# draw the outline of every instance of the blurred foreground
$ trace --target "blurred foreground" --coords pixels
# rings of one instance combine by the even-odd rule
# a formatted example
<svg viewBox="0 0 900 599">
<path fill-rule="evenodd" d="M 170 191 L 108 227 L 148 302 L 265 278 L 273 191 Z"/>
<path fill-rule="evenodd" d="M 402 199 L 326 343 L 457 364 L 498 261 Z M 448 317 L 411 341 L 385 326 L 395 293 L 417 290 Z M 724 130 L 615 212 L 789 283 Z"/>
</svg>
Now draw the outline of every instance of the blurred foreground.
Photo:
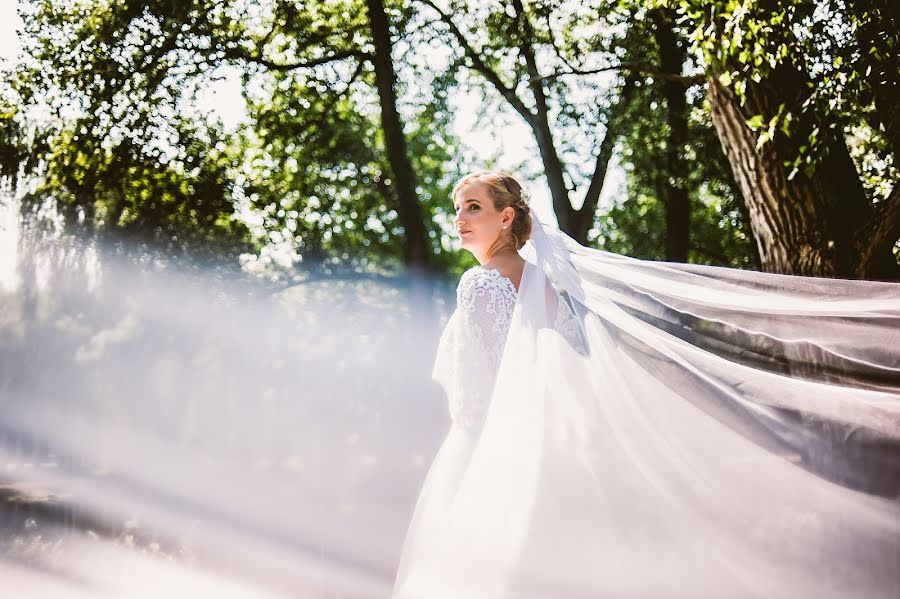
<svg viewBox="0 0 900 599">
<path fill-rule="evenodd" d="M 429 378 L 439 325 L 450 308 L 442 287 L 429 282 L 373 276 L 325 276 L 276 293 L 263 285 L 211 272 L 163 267 L 149 256 L 104 253 L 92 248 L 58 243 L 21 259 L 19 284 L 0 301 L 0 578 L 21 597 L 139 596 L 230 597 L 369 597 L 389 594 L 404 533 L 421 481 L 447 425 L 443 396 Z"/>
</svg>

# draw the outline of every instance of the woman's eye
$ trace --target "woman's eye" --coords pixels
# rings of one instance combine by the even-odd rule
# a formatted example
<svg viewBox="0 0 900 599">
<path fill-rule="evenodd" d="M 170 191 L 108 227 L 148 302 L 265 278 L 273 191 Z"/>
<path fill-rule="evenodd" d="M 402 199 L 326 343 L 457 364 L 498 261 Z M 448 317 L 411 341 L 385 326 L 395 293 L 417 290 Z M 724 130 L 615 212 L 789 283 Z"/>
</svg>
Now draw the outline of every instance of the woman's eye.
<svg viewBox="0 0 900 599">
<path fill-rule="evenodd" d="M 477 210 L 478 206 L 472 205 L 469 207 L 470 211 L 472 211 Z"/>
</svg>

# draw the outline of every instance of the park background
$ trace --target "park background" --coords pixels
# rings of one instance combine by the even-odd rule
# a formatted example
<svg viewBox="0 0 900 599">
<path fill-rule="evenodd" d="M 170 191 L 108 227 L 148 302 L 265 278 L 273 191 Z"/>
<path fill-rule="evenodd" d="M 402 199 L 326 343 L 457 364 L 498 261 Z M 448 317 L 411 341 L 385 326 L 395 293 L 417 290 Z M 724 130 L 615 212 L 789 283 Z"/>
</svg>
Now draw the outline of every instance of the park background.
<svg viewBox="0 0 900 599">
<path fill-rule="evenodd" d="M 11 278 L 21 232 L 72 233 L 99 243 L 136 243 L 168 256 L 207 260 L 286 280 L 338 269 L 397 272 L 407 266 L 457 274 L 473 260 L 457 250 L 449 192 L 455 179 L 475 168 L 511 171 L 531 188 L 536 212 L 586 245 L 643 258 L 696 262 L 804 275 L 896 279 L 899 214 L 897 209 L 898 47 L 897 6 L 885 0 L 766 1 L 646 0 L 547 2 L 303 2 L 276 0 L 101 2 L 7 0 L 3 4 L 2 155 L 4 190 L 3 271 Z"/>
</svg>

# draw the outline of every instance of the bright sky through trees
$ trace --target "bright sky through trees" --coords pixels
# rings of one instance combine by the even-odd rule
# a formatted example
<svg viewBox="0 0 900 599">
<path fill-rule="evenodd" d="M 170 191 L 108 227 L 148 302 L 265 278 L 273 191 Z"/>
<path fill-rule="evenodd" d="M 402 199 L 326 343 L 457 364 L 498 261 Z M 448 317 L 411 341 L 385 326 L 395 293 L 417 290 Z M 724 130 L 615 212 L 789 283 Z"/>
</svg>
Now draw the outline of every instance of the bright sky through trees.
<svg viewBox="0 0 900 599">
<path fill-rule="evenodd" d="M 488 166 L 513 172 L 519 176 L 537 175 L 536 181 L 529 185 L 535 209 L 542 220 L 555 222 L 550 202 L 549 193 L 541 173 L 542 167 L 532 133 L 526 124 L 516 115 L 506 111 L 500 117 L 504 120 L 497 128 L 486 128 L 477 122 L 482 100 L 477 92 L 458 90 L 452 101 L 455 133 L 464 143 L 477 166 Z M 225 66 L 214 72 L 215 80 L 206 85 L 198 98 L 197 112 L 215 114 L 231 130 L 242 122 L 246 113 L 238 69 Z M 13 62 L 21 47 L 17 34 L 22 22 L 17 14 L 18 0 L 1 0 L 0 5 L 0 58 Z M 6 200 L 0 208 L 0 284 L 12 277 L 15 261 L 15 217 L 10 202 Z M 611 170 L 600 201 L 601 209 L 612 205 L 614 196 L 623 192 L 624 172 L 616 166 Z M 525 172 L 520 172 L 520 165 L 525 165 Z"/>
</svg>

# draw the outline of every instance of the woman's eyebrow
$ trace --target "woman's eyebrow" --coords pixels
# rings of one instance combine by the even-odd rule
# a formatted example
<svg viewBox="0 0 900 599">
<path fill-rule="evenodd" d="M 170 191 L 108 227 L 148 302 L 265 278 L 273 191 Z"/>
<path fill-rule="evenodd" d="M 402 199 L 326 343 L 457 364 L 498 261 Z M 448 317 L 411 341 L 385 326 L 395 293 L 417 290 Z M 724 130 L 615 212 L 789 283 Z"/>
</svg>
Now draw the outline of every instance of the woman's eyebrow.
<svg viewBox="0 0 900 599">
<path fill-rule="evenodd" d="M 480 201 L 481 200 L 475 199 L 466 199 L 459 205 L 455 204 L 454 205 L 455 208 L 459 208 L 459 206 L 467 203 L 474 202 L 476 203 Z"/>
</svg>

